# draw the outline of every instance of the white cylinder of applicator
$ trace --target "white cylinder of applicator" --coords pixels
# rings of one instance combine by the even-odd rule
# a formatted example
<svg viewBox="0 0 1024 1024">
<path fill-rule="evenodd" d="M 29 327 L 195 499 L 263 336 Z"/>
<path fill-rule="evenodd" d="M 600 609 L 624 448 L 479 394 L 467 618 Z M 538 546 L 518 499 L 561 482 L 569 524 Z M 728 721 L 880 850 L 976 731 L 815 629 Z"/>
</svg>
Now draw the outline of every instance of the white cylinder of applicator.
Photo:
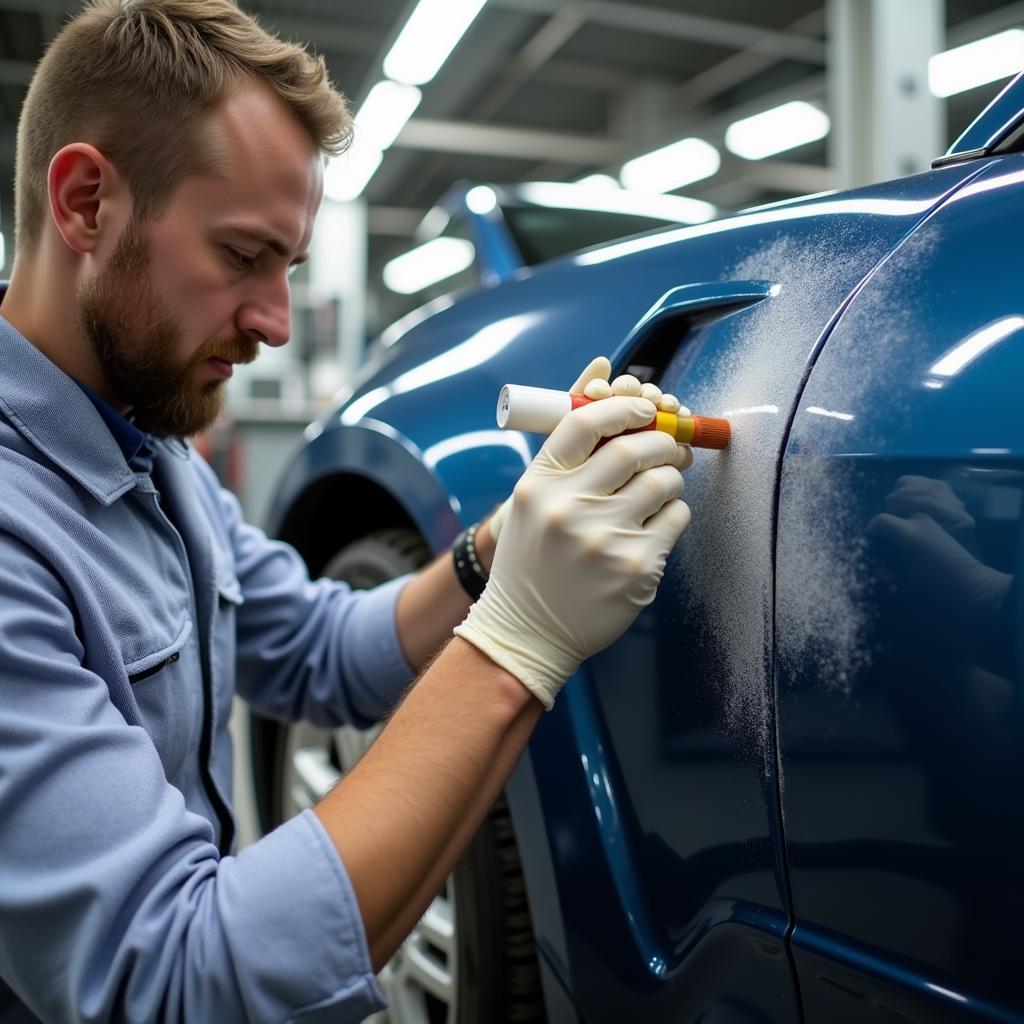
<svg viewBox="0 0 1024 1024">
<path fill-rule="evenodd" d="M 574 407 L 570 393 L 521 385 L 507 384 L 500 390 L 497 407 L 497 423 L 500 428 L 548 435 L 554 428 Z"/>
</svg>

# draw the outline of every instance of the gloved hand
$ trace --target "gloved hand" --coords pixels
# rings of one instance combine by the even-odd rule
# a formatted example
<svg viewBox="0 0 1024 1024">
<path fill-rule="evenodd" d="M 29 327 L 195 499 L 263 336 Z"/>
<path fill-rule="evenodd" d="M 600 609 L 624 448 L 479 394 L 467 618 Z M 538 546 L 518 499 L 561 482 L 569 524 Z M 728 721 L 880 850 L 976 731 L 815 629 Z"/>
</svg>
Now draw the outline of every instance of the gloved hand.
<svg viewBox="0 0 1024 1024">
<path fill-rule="evenodd" d="M 917 475 L 904 475 L 898 479 L 895 486 L 885 500 L 885 512 L 897 517 L 911 517 L 917 514 L 923 514 L 929 517 L 966 549 L 973 552 L 975 547 L 975 522 L 960 499 L 945 481 Z"/>
<path fill-rule="evenodd" d="M 649 422 L 656 409 L 647 399 L 615 397 L 573 411 L 559 423 L 517 484 L 485 590 L 455 633 L 473 644 L 516 677 L 549 709 L 564 682 L 582 661 L 613 642 L 654 597 L 669 553 L 691 517 L 688 506 L 678 499 L 683 489 L 679 468 L 686 455 L 669 435 L 654 430 L 618 437 L 614 436 Z M 595 452 L 595 446 L 602 437 L 614 438 Z"/>
<path fill-rule="evenodd" d="M 659 410 L 687 416 L 691 411 L 682 406 L 674 395 L 663 393 L 655 384 L 640 384 L 638 379 L 630 375 L 622 375 L 609 383 L 611 364 L 607 357 L 599 356 L 590 362 L 569 389 L 570 393 L 585 394 L 591 399 L 598 400 L 616 395 L 644 397 L 653 402 Z M 497 541 L 511 505 L 511 496 L 497 508 L 488 521 L 488 525 L 493 541 Z M 694 459 L 690 445 L 681 445 L 679 470 L 688 469 Z"/>
<path fill-rule="evenodd" d="M 928 609 L 934 623 L 947 635 L 973 630 L 987 638 L 993 628 L 1007 617 L 1007 601 L 1014 577 L 981 562 L 972 550 L 975 523 L 958 497 L 944 481 L 918 476 L 903 476 L 885 500 L 886 511 L 877 515 L 869 522 L 866 532 L 870 538 L 887 542 L 898 557 L 896 568 L 898 581 L 908 589 L 917 605 Z"/>
</svg>

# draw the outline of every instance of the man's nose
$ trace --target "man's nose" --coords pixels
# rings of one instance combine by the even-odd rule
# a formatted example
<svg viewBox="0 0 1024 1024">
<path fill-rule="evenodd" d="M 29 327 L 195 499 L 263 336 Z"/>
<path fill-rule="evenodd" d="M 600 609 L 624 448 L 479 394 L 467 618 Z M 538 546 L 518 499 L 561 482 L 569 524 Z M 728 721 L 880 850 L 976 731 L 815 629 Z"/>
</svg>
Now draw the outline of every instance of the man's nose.
<svg viewBox="0 0 1024 1024">
<path fill-rule="evenodd" d="M 271 282 L 264 280 L 258 293 L 240 307 L 237 317 L 237 325 L 240 332 L 257 339 L 268 345 L 276 347 L 283 345 L 290 339 L 290 290 L 287 276 L 283 274 Z"/>
</svg>

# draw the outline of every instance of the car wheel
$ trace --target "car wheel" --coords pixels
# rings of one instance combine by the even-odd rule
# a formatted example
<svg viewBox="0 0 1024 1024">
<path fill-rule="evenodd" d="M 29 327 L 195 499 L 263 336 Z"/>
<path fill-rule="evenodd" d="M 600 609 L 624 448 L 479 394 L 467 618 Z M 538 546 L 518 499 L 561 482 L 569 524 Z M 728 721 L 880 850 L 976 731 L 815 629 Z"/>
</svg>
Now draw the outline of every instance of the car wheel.
<svg viewBox="0 0 1024 1024">
<path fill-rule="evenodd" d="M 387 1010 L 369 1019 L 376 1024 L 532 1024 L 546 1020 L 525 888 L 511 818 L 503 796 L 498 799 L 453 872 L 424 915 L 378 978 L 391 1003 Z M 304 723 L 279 727 L 263 721 L 261 729 L 275 729 L 273 742 L 263 741 L 262 750 L 274 750 L 269 806 L 270 827 L 317 803 L 360 758 L 380 730 L 359 731 L 349 727 L 326 731 Z M 366 589 L 421 567 L 430 559 L 429 549 L 413 530 L 391 529 L 378 531 L 345 547 L 326 566 L 323 575 L 347 581 L 355 589 Z"/>
</svg>

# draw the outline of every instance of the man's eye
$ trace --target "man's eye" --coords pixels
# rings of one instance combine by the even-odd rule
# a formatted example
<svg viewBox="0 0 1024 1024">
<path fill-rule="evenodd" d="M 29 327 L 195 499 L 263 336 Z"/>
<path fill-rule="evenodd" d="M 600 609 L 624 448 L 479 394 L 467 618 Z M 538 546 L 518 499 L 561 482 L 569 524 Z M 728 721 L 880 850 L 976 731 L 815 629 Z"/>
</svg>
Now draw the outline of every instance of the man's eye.
<svg viewBox="0 0 1024 1024">
<path fill-rule="evenodd" d="M 256 263 L 256 258 L 233 248 L 232 246 L 227 248 L 231 260 L 238 269 L 248 270 L 254 268 Z"/>
</svg>

